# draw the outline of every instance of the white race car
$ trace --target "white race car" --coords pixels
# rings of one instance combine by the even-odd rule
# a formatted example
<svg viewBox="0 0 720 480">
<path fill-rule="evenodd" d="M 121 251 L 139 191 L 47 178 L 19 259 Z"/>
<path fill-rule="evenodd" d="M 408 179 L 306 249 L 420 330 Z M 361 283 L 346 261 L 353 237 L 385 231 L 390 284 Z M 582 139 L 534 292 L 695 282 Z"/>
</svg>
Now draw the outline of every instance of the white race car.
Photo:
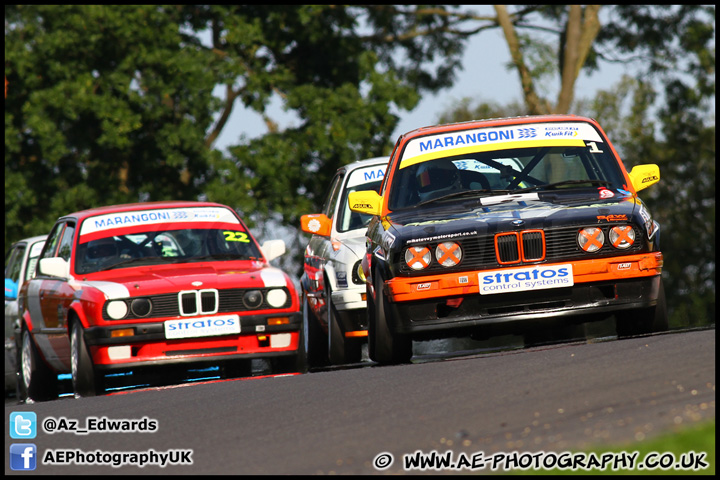
<svg viewBox="0 0 720 480">
<path fill-rule="evenodd" d="M 19 290 L 25 282 L 34 276 L 36 265 L 47 236 L 43 235 L 23 239 L 12 244 L 5 256 L 5 392 L 15 392 L 16 388 L 17 370 L 16 366 L 20 327 L 18 312 L 18 303 L 17 298 Z"/>
<path fill-rule="evenodd" d="M 379 188 L 384 177 L 389 157 L 377 157 L 356 162 L 340 168 L 332 181 L 321 213 L 301 216 L 301 227 L 303 231 L 312 235 L 304 255 L 304 272 L 301 279 L 303 303 L 303 319 L 309 367 L 318 366 L 328 362 L 334 365 L 360 362 L 363 343 L 367 342 L 366 297 L 365 282 L 360 264 L 366 248 L 365 232 L 372 216 L 350 211 L 348 203 L 348 194 L 352 192 Z"/>
</svg>

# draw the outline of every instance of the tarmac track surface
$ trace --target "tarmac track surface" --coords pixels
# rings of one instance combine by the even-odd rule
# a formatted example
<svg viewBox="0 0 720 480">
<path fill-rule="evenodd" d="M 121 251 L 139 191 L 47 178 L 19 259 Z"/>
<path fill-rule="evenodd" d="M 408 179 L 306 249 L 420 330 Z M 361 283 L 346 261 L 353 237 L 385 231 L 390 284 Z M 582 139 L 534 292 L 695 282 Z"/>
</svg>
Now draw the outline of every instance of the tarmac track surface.
<svg viewBox="0 0 720 480">
<path fill-rule="evenodd" d="M 400 366 L 368 366 L 320 371 L 303 375 L 219 381 L 140 390 L 89 398 L 62 398 L 55 401 L 23 405 L 6 404 L 6 447 L 13 443 L 34 443 L 39 459 L 35 472 L 12 472 L 6 449 L 5 473 L 16 474 L 350 474 L 403 473 L 403 455 L 418 452 L 482 454 L 486 457 L 498 452 L 565 452 L 606 445 L 627 445 L 630 452 L 636 442 L 715 416 L 715 328 L 592 343 L 580 342 L 428 360 Z M 43 463 L 49 452 L 56 456 L 60 448 L 81 452 L 166 452 L 172 449 L 188 451 L 193 464 L 168 466 L 50 465 Z M 136 420 L 146 418 L 158 422 L 155 432 L 77 434 L 66 432 L 46 433 L 41 426 L 47 418 L 77 420 L 78 428 L 87 427 L 89 417 Z M 38 423 L 36 439 L 26 441 L 9 438 L 9 419 L 11 412 L 35 411 Z M 389 452 L 395 461 L 382 472 L 372 465 L 377 456 Z M 451 470 L 428 473 L 457 473 Z"/>
</svg>

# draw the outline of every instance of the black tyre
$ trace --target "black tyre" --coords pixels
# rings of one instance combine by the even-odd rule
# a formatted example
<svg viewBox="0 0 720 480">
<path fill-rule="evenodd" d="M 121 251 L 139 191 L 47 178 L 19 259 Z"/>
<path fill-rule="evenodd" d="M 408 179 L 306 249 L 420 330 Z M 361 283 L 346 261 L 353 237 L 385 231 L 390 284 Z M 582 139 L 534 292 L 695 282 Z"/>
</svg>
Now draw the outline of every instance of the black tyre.
<svg viewBox="0 0 720 480">
<path fill-rule="evenodd" d="M 375 357 L 375 351 L 374 347 L 375 343 L 375 303 L 374 299 L 373 288 L 370 284 L 366 284 L 366 314 L 368 329 L 368 357 L 373 361 Z"/>
<path fill-rule="evenodd" d="M 345 338 L 345 331 L 342 327 L 337 309 L 333 303 L 331 297 L 332 291 L 326 281 L 326 295 L 328 334 L 328 357 L 331 364 L 336 365 L 340 365 L 350 363 L 358 363 L 361 359 L 362 347 L 362 343 L 354 338 Z"/>
<path fill-rule="evenodd" d="M 302 298 L 303 302 L 302 306 L 303 320 L 303 340 L 307 364 L 309 368 L 323 366 L 328 363 L 327 348 L 327 338 L 321 327 L 315 315 L 310 311 L 310 307 L 308 302 L 307 293 L 303 290 Z"/>
<path fill-rule="evenodd" d="M 545 328 L 537 328 L 529 330 L 523 334 L 525 348 L 539 345 L 575 341 L 586 340 L 586 329 L 583 323 L 578 324 L 556 325 L 552 325 Z"/>
<path fill-rule="evenodd" d="M 294 373 L 307 373 L 308 369 L 308 365 L 305 336 L 305 329 L 302 324 L 299 331 L 298 347 L 296 353 L 291 355 L 285 355 L 277 357 L 272 357 L 270 361 L 272 372 L 275 374 Z"/>
<path fill-rule="evenodd" d="M 97 373 L 89 353 L 84 337 L 84 332 L 82 326 L 79 321 L 74 321 L 72 325 L 70 337 L 71 351 L 72 382 L 75 395 L 85 397 L 94 396 L 104 391 L 102 384 L 102 378 L 104 377 Z"/>
<path fill-rule="evenodd" d="M 18 358 L 17 364 L 18 370 L 17 395 L 19 401 L 43 401 L 57 398 L 59 383 L 57 379 L 57 374 L 53 372 L 40 356 L 31 334 L 26 328 L 22 328 L 21 342 L 17 352 Z"/>
<path fill-rule="evenodd" d="M 371 359 L 381 364 L 394 364 L 409 363 L 412 356 L 412 341 L 410 337 L 393 332 L 390 327 L 394 322 L 391 305 L 383 292 L 383 278 L 376 273 L 374 281 L 375 296 L 374 301 L 374 321 L 369 325 L 368 340 L 372 350 Z"/>
<path fill-rule="evenodd" d="M 644 309 L 619 312 L 615 313 L 617 335 L 621 338 L 658 332 L 667 331 L 669 327 L 664 287 L 662 280 L 660 280 L 656 306 Z"/>
<path fill-rule="evenodd" d="M 222 364 L 222 368 L 221 377 L 227 379 L 247 377 L 252 376 L 252 364 L 251 360 L 245 359 L 240 359 L 238 360 L 228 360 Z"/>
</svg>

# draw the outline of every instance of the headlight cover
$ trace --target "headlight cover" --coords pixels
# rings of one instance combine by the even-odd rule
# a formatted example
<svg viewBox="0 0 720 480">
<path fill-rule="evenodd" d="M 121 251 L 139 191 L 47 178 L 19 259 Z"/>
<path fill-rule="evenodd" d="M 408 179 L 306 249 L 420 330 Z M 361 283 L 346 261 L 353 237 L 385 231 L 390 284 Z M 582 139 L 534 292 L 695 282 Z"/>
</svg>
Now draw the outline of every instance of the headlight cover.
<svg viewBox="0 0 720 480">
<path fill-rule="evenodd" d="M 590 227 L 588 228 L 584 228 L 579 231 L 577 238 L 578 243 L 582 250 L 589 253 L 593 253 L 599 250 L 604 245 L 604 234 L 601 228 L 595 227 Z"/>
<path fill-rule="evenodd" d="M 459 244 L 455 242 L 445 242 L 438 244 L 435 250 L 435 257 L 439 264 L 445 267 L 452 267 L 458 265 L 462 258 L 462 250 Z"/>
<path fill-rule="evenodd" d="M 615 226 L 610 229 L 609 236 L 610 243 L 616 248 L 621 249 L 626 249 L 632 246 L 635 240 L 635 232 L 631 225 L 624 225 L 622 226 Z"/>
<path fill-rule="evenodd" d="M 431 252 L 429 248 L 423 246 L 409 247 L 405 252 L 405 260 L 407 265 L 414 270 L 421 270 L 429 266 L 432 258 Z"/>
</svg>

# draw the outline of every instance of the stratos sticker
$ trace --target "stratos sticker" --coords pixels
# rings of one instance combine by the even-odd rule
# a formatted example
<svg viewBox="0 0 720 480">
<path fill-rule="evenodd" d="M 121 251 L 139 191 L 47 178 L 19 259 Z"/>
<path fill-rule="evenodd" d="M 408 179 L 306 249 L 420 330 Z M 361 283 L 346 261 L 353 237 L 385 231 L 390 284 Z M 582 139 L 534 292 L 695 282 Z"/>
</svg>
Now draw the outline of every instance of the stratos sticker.
<svg viewBox="0 0 720 480">
<path fill-rule="evenodd" d="M 572 264 L 548 266 L 538 266 L 523 268 L 486 271 L 478 274 L 480 294 L 492 294 L 522 291 L 557 288 L 572 286 L 574 282 L 573 277 Z"/>
<path fill-rule="evenodd" d="M 238 315 L 234 314 L 233 315 L 201 318 L 173 320 L 169 320 L 164 323 L 165 335 L 167 339 L 173 339 L 203 337 L 234 334 L 240 333 L 240 321 Z"/>
</svg>

